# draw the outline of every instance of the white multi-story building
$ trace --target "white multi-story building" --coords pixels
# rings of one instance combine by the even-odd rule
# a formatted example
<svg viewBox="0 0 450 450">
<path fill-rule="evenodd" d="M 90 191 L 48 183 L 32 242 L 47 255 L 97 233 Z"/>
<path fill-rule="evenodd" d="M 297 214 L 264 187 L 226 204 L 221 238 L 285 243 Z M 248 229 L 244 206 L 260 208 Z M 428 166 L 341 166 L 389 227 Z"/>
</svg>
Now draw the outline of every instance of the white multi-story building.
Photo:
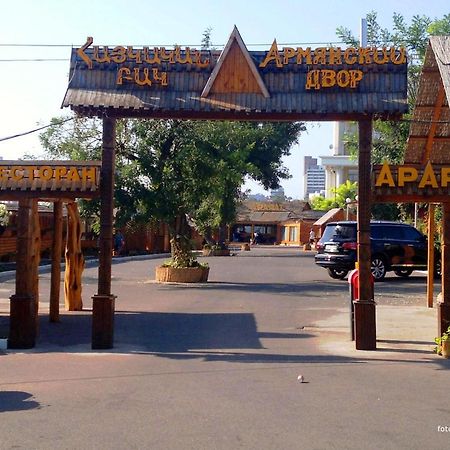
<svg viewBox="0 0 450 450">
<path fill-rule="evenodd" d="M 307 171 L 305 177 L 306 186 L 305 189 L 305 199 L 310 199 L 311 194 L 315 194 L 320 193 L 325 190 L 325 169 L 321 166 L 311 166 Z"/>
<path fill-rule="evenodd" d="M 344 138 L 347 133 L 351 133 L 355 131 L 355 125 L 348 122 L 335 122 L 334 135 L 332 149 L 333 151 L 333 155 L 320 156 L 321 162 L 325 170 L 325 189 L 327 198 L 332 198 L 334 195 L 333 190 L 348 180 L 353 181 L 358 181 L 358 164 L 357 160 L 352 158 L 346 151 L 344 143 Z"/>
</svg>

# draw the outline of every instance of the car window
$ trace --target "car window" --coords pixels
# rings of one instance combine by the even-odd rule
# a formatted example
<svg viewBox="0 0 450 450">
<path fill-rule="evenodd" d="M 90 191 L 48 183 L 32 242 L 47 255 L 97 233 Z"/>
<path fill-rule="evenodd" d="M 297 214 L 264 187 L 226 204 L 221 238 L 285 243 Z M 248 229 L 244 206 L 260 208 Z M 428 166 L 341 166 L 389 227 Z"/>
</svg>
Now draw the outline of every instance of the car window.
<svg viewBox="0 0 450 450">
<path fill-rule="evenodd" d="M 412 227 L 404 227 L 404 239 L 406 240 L 417 241 L 421 241 L 425 238 L 424 237 L 419 231 Z"/>
<path fill-rule="evenodd" d="M 383 227 L 374 225 L 373 226 L 372 224 L 370 234 L 371 232 L 371 238 L 376 239 L 385 239 L 385 234 L 383 231 Z"/>
<path fill-rule="evenodd" d="M 386 226 L 386 239 L 400 240 L 404 240 L 403 227 L 397 226 L 388 226 L 390 225 Z"/>
<path fill-rule="evenodd" d="M 356 240 L 356 226 L 336 224 L 337 225 L 327 225 L 322 236 L 321 241 L 338 240 Z"/>
<path fill-rule="evenodd" d="M 405 227 L 384 224 L 380 225 L 371 225 L 371 238 L 375 239 L 384 240 L 401 240 L 405 239 L 404 237 L 403 228 Z"/>
</svg>

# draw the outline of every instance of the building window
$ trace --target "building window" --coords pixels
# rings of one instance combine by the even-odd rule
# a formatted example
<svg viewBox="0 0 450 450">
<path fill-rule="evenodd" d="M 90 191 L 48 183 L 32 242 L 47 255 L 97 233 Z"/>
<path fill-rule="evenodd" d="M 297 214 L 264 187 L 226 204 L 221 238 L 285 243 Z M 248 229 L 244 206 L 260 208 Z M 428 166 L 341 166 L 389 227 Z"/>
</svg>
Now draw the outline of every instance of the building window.
<svg viewBox="0 0 450 450">
<path fill-rule="evenodd" d="M 296 242 L 297 240 L 297 227 L 293 226 L 289 227 L 289 241 L 292 242 Z"/>
</svg>

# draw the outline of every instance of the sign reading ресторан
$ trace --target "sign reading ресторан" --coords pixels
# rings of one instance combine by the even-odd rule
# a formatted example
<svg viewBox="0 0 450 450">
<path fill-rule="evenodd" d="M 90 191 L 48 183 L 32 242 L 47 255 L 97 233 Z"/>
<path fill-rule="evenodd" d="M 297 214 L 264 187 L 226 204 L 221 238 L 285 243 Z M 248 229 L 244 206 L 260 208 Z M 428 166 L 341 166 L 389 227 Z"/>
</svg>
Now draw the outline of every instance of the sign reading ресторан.
<svg viewBox="0 0 450 450">
<path fill-rule="evenodd" d="M 72 49 L 68 88 L 63 103 L 81 115 L 120 117 L 243 120 L 358 120 L 362 116 L 376 115 L 380 118 L 396 119 L 408 110 L 407 97 L 407 56 L 404 48 L 389 47 L 320 47 L 316 48 L 280 46 L 274 41 L 266 50 L 248 51 L 236 26 L 223 50 L 209 49 L 197 49 L 185 46 L 164 47 L 158 46 L 98 46 L 90 36 L 82 47 Z"/>
<path fill-rule="evenodd" d="M 83 198 L 87 193 L 90 198 L 99 188 L 101 162 L 97 161 L 79 162 L 81 161 L 50 161 L 16 160 L 14 161 L 0 161 L 0 191 L 3 195 L 5 192 L 16 193 L 38 193 L 49 197 L 53 196 L 57 193 L 73 194 Z"/>
</svg>

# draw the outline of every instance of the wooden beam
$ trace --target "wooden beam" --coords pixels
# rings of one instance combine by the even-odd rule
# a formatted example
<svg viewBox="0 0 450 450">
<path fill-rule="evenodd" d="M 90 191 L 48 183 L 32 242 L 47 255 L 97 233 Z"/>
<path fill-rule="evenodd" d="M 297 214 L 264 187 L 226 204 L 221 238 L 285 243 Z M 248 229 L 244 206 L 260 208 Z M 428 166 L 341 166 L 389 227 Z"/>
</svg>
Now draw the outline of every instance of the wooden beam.
<svg viewBox="0 0 450 450">
<path fill-rule="evenodd" d="M 422 163 L 425 164 L 430 158 L 431 152 L 436 131 L 437 127 L 437 123 L 436 123 L 439 119 L 441 114 L 443 102 L 445 97 L 445 92 L 444 87 L 442 81 L 440 83 L 439 89 L 436 100 L 435 108 L 433 114 L 432 120 L 426 143 L 424 152 L 422 156 Z"/>
<path fill-rule="evenodd" d="M 442 282 L 442 296 L 441 301 L 438 305 L 438 335 L 441 336 L 447 330 L 450 325 L 450 203 L 443 203 L 442 227 L 443 231 L 441 247 L 441 260 Z"/>
<path fill-rule="evenodd" d="M 15 294 L 10 297 L 10 326 L 8 342 L 8 348 L 31 348 L 35 346 L 36 332 L 36 312 L 33 294 L 33 274 L 31 269 L 32 251 L 32 199 L 21 199 L 19 202 L 19 208 L 17 220 L 17 249 L 16 272 Z"/>
<path fill-rule="evenodd" d="M 65 254 L 65 276 L 64 280 L 65 308 L 69 311 L 81 311 L 83 308 L 82 295 L 82 274 L 84 267 L 84 259 L 81 248 L 81 223 L 76 202 L 71 202 L 66 205 L 68 214 L 67 221 L 66 249 Z"/>
<path fill-rule="evenodd" d="M 167 119 L 189 119 L 196 120 L 200 119 L 211 120 L 250 121 L 339 121 L 357 121 L 367 119 L 367 114 L 357 113 L 321 113 L 273 112 L 255 111 L 251 110 L 247 111 L 183 111 L 145 110 L 101 108 L 71 107 L 79 115 L 103 117 L 107 114 L 111 118 L 144 118 Z M 402 113 L 386 113 L 375 114 L 372 118 L 395 121 L 402 118 Z"/>
<path fill-rule="evenodd" d="M 427 141 L 427 146 L 429 141 L 430 135 L 424 136 L 426 135 L 421 136 L 413 135 L 415 136 L 410 136 L 407 138 L 411 141 Z M 438 142 L 450 142 L 450 136 L 434 136 L 433 139 L 433 141 Z"/>
<path fill-rule="evenodd" d="M 358 161 L 359 165 L 358 184 L 358 209 L 357 216 L 358 220 L 357 243 L 358 248 L 359 286 L 359 300 L 354 302 L 355 312 L 355 344 L 357 350 L 376 350 L 376 333 L 375 306 L 371 270 L 370 226 L 371 204 L 371 158 L 372 136 L 372 118 L 359 121 L 359 156 Z"/>
<path fill-rule="evenodd" d="M 113 224 L 114 190 L 115 150 L 116 128 L 116 122 L 114 118 L 103 117 L 103 135 L 102 158 L 101 177 L 100 184 L 101 200 L 100 223 L 99 263 L 98 278 L 98 294 L 93 296 L 92 346 L 93 349 L 107 349 L 113 347 L 113 339 L 115 296 L 111 294 L 111 273 L 113 242 Z"/>
<path fill-rule="evenodd" d="M 50 301 L 50 311 L 49 318 L 50 322 L 59 322 L 59 305 L 60 293 L 61 271 L 62 242 L 63 238 L 63 216 L 62 212 L 63 208 L 63 203 L 59 201 L 54 202 L 53 219 L 53 232 L 52 253 L 51 276 Z"/>
<path fill-rule="evenodd" d="M 428 260 L 427 265 L 428 269 L 427 276 L 427 305 L 429 308 L 433 308 L 434 279 L 434 244 L 435 222 L 435 204 L 431 203 L 428 206 L 428 243 L 427 241 L 428 249 Z"/>
<path fill-rule="evenodd" d="M 32 237 L 31 246 L 32 244 L 31 255 L 31 263 L 29 269 L 32 275 L 32 285 L 35 308 L 35 313 L 36 333 L 38 336 L 39 330 L 39 270 L 41 243 L 41 238 L 40 223 L 38 211 L 38 200 L 32 199 L 32 209 L 31 207 L 32 219 L 31 224 L 32 228 L 31 233 Z"/>
</svg>

